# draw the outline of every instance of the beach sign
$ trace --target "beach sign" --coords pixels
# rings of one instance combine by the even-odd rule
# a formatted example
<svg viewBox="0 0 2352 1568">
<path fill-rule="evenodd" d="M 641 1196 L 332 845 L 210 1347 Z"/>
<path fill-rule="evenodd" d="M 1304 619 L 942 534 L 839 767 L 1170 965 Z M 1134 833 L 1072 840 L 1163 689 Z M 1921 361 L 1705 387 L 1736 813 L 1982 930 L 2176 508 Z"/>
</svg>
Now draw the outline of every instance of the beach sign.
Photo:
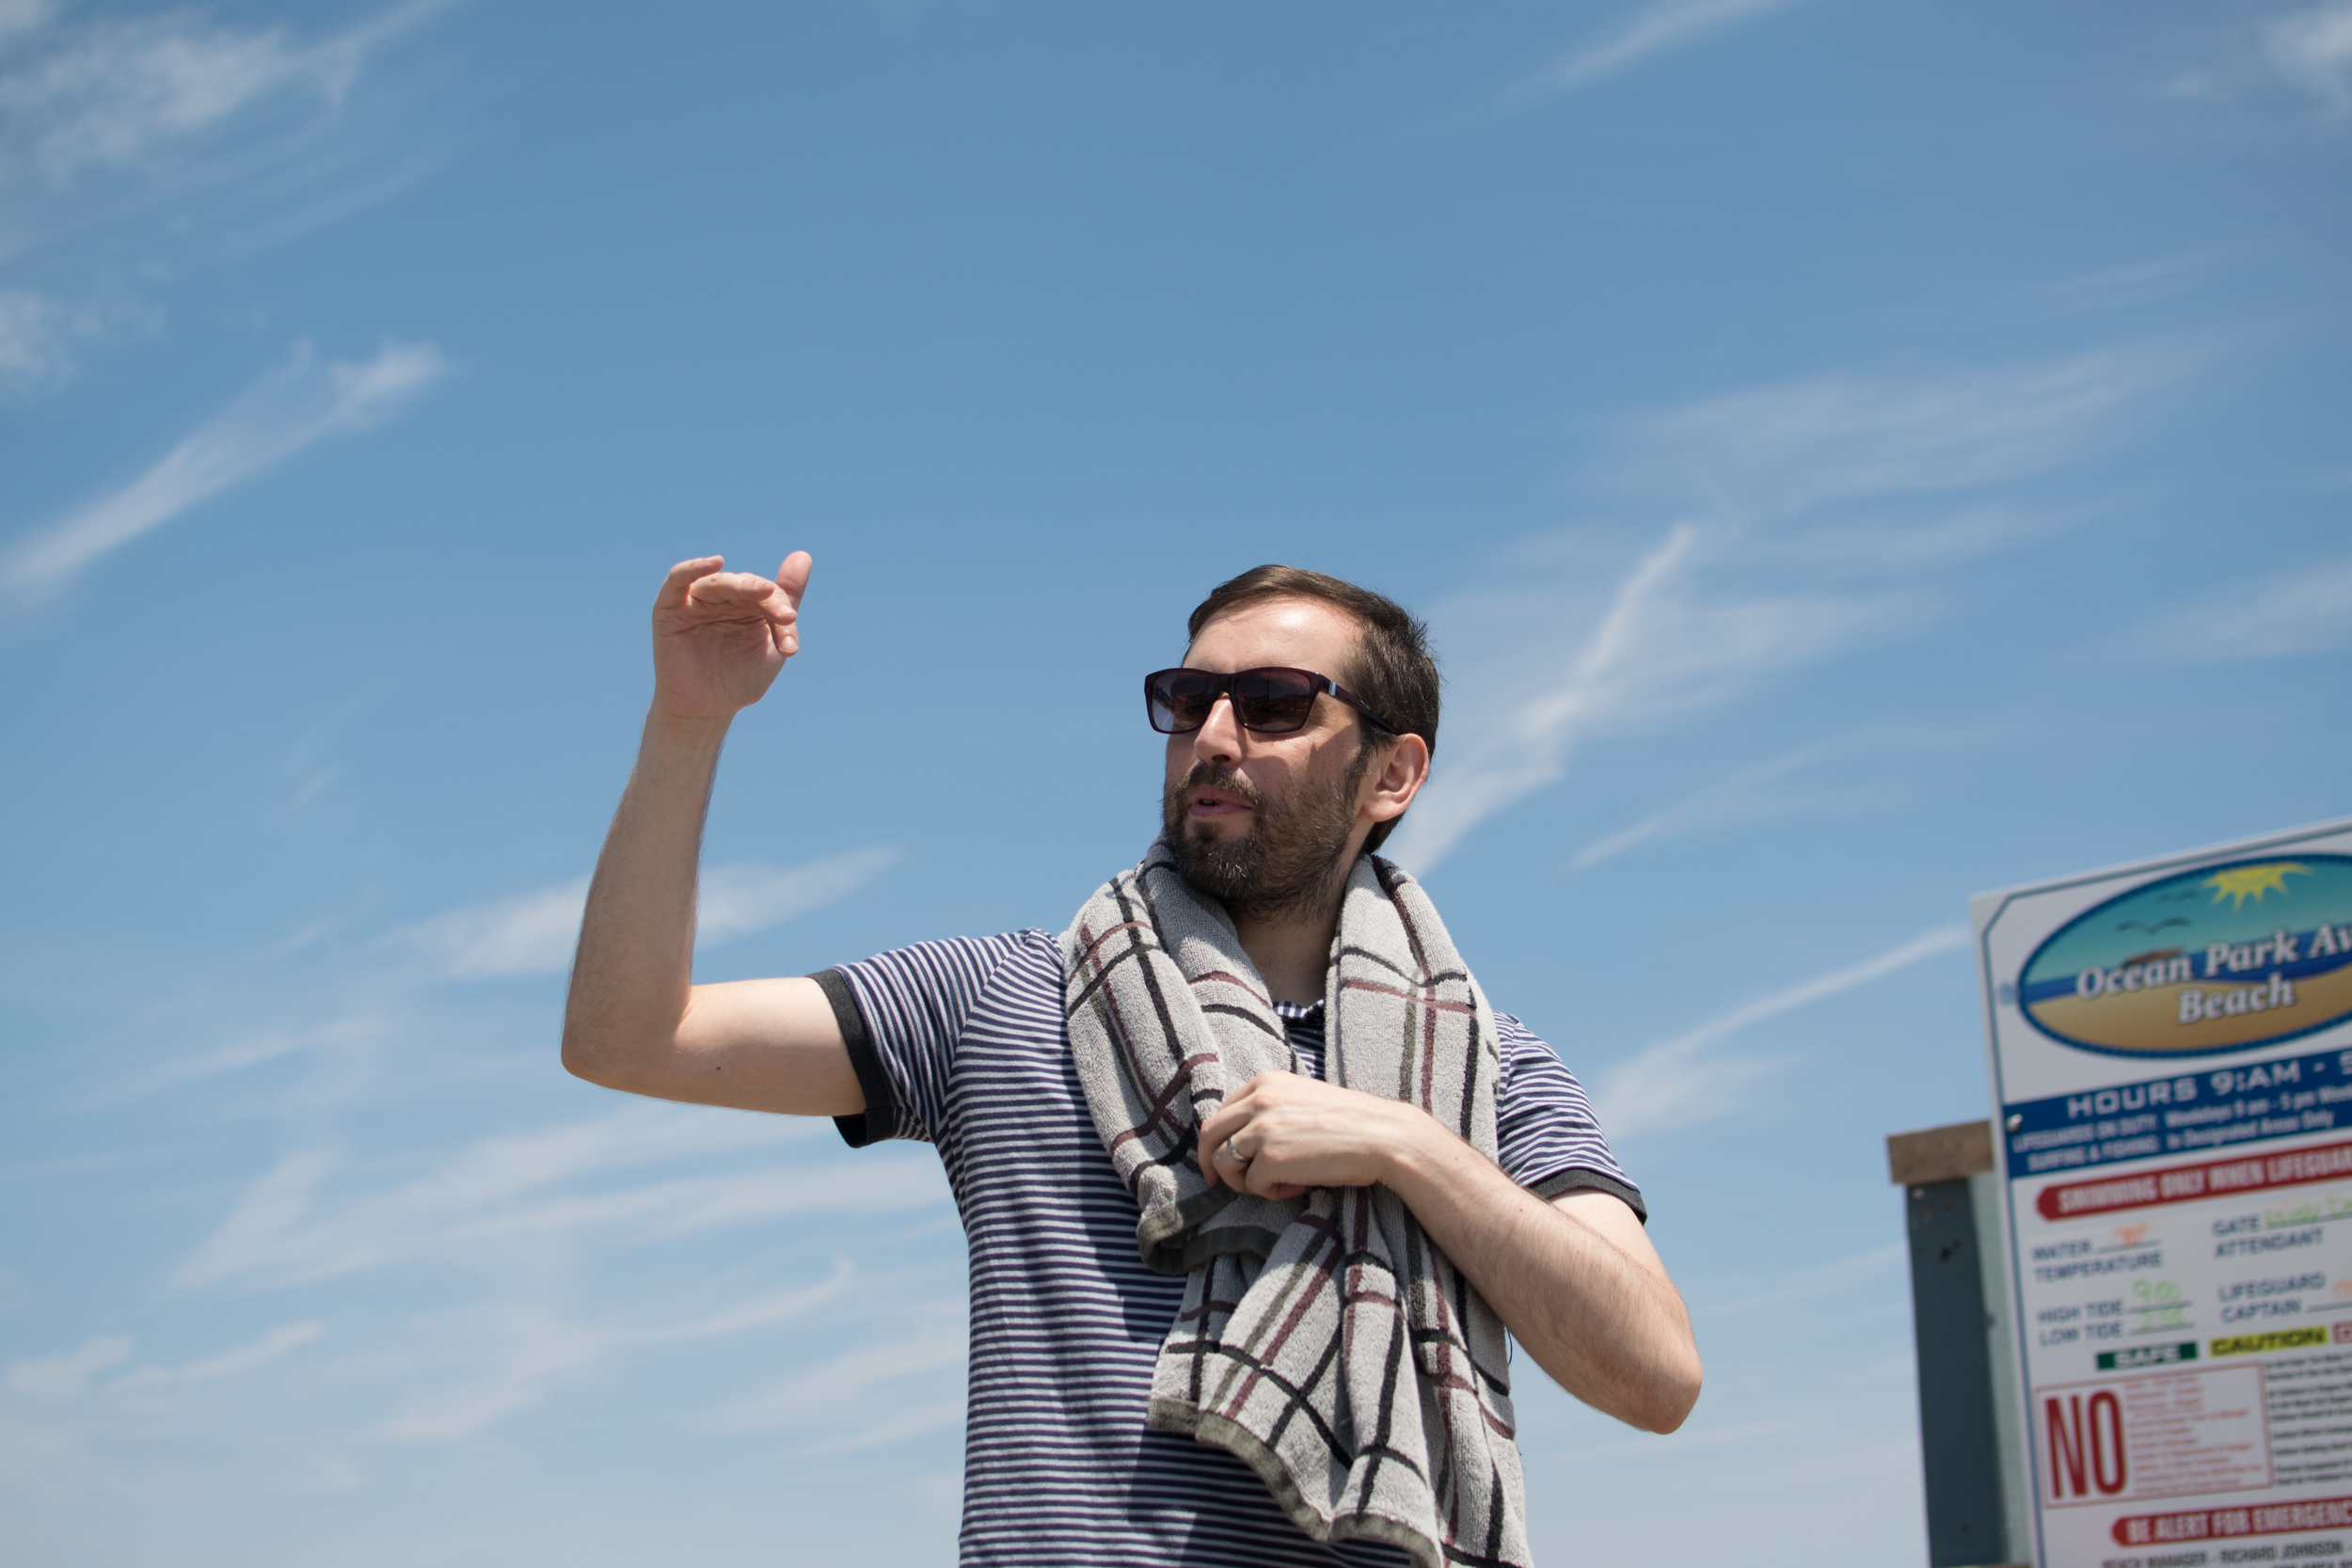
<svg viewBox="0 0 2352 1568">
<path fill-rule="evenodd" d="M 2037 1563 L 2048 1568 L 2284 1562 L 2352 1564 L 2352 819 L 1981 895 L 1972 907 L 1989 1038 L 2019 1373 L 2004 1440 L 2032 1497 Z"/>
</svg>

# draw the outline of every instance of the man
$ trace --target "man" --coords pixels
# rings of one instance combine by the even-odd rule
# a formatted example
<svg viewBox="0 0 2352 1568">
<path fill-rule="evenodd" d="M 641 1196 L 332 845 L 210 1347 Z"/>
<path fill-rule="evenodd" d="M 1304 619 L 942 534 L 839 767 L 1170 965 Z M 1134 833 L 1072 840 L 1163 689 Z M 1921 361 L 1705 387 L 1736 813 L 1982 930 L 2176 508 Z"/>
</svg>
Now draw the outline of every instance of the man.
<svg viewBox="0 0 2352 1568">
<path fill-rule="evenodd" d="M 1486 1003 L 1417 883 L 1372 855 L 1427 779 L 1438 686 L 1420 625 L 1387 599 L 1321 574 L 1264 566 L 1221 586 L 1193 616 L 1184 664 L 1147 681 L 1149 718 L 1167 736 L 1163 836 L 1142 865 L 1107 882 L 1060 938 L 1042 930 L 928 943 L 805 977 L 693 986 L 691 962 L 700 829 L 724 732 L 797 652 L 810 557 L 795 552 L 771 580 L 699 559 L 673 567 L 654 607 L 656 691 L 639 755 L 590 891 L 565 1022 L 564 1065 L 596 1084 L 674 1100 L 836 1118 L 850 1145 L 911 1136 L 939 1145 L 971 1244 L 972 1333 L 962 1560 L 1025 1563 L 1526 1562 L 1502 1330 L 1571 1394 L 1640 1428 L 1672 1432 L 1696 1401 L 1701 1372 L 1685 1309 L 1644 1230 L 1641 1195 L 1612 1159 L 1581 1089 L 1548 1046 Z"/>
</svg>

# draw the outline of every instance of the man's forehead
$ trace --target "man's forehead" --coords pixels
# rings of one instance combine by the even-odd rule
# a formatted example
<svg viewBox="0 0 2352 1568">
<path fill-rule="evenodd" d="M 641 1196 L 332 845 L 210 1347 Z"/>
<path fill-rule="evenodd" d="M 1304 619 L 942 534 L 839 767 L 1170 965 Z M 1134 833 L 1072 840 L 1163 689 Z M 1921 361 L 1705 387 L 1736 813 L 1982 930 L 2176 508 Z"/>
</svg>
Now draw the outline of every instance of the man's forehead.
<svg viewBox="0 0 2352 1568">
<path fill-rule="evenodd" d="M 1268 665 L 1296 666 L 1332 675 L 1353 654 L 1361 632 L 1354 617 L 1339 608 L 1318 600 L 1282 597 L 1249 601 L 1221 614 L 1204 626 L 1185 655 L 1184 665 L 1192 668 L 1232 670 Z"/>
</svg>

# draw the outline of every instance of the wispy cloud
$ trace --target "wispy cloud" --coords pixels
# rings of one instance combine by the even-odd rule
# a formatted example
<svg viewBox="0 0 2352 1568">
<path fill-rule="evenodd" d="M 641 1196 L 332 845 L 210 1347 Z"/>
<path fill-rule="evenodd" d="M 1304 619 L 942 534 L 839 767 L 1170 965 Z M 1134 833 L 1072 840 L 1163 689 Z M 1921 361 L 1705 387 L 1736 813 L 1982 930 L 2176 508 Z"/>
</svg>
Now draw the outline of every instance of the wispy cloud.
<svg viewBox="0 0 2352 1568">
<path fill-rule="evenodd" d="M 1790 5 L 1795 0 L 1656 0 L 1623 18 L 1606 36 L 1565 55 L 1541 70 L 1449 118 L 1439 129 L 1457 131 L 1522 115 L 1617 74 L 1651 57 L 1692 45 L 1743 20 Z"/>
<path fill-rule="evenodd" d="M 1818 377 L 1711 397 L 1621 421 L 1587 474 L 1597 492 L 1673 518 L 1596 605 L 1581 574 L 1554 592 L 1515 562 L 1519 587 L 1465 593 L 1432 616 L 1449 643 L 1494 644 L 1495 680 L 1465 684 L 1517 689 L 1451 726 L 1433 778 L 1392 840 L 1392 855 L 1420 873 L 1435 869 L 1480 823 L 1565 777 L 1576 751 L 1601 733 L 1656 724 L 1722 703 L 1769 676 L 1931 624 L 1939 568 L 2044 537 L 2079 521 L 2086 511 L 1988 494 L 2059 470 L 2113 439 L 2153 395 L 2188 373 L 2193 355 L 2139 347 L 1925 378 Z M 1501 647 L 1497 600 L 1521 605 L 1522 638 Z M 1811 584 L 1799 593 L 1766 588 L 1794 568 Z"/>
<path fill-rule="evenodd" d="M 2207 55 L 2160 87 L 2161 95 L 2183 102 L 2221 103 L 2238 101 L 2252 91 L 2284 86 L 2315 99 L 2330 119 L 2352 108 L 2352 0 L 2312 0 L 2304 4 L 2265 8 L 2271 14 L 2214 29 Z"/>
<path fill-rule="evenodd" d="M 1692 1318 L 1702 1323 L 1809 1302 L 1830 1294 L 1843 1295 L 1900 1263 L 1907 1252 L 1906 1243 L 1895 1242 L 1843 1259 L 1799 1269 L 1782 1276 L 1778 1282 L 1757 1292 L 1723 1301 L 1692 1305 Z"/>
<path fill-rule="evenodd" d="M 832 1131 L 825 1121 L 638 1102 L 594 1119 L 474 1140 L 421 1165 L 411 1155 L 366 1162 L 339 1148 L 294 1148 L 252 1183 L 171 1281 L 177 1289 L 259 1292 L 375 1275 L 344 1298 L 378 1303 L 436 1279 L 474 1278 L 483 1293 L 439 1310 L 376 1315 L 318 1375 L 340 1387 L 385 1390 L 389 1407 L 369 1424 L 378 1435 L 409 1442 L 438 1442 L 482 1431 L 617 1357 L 645 1350 L 775 1328 L 837 1299 L 858 1283 L 857 1266 L 836 1252 L 829 1272 L 787 1285 L 714 1288 L 739 1269 L 676 1279 L 621 1265 L 609 1272 L 583 1313 L 566 1303 L 609 1253 L 764 1225 L 790 1249 L 809 1219 L 953 1213 L 937 1163 L 914 1157 L 848 1161 L 820 1152 Z M 248 1343 L 180 1366 L 137 1369 L 110 1384 L 121 1412 L 186 1417 L 173 1393 L 252 1371 L 327 1336 L 322 1322 L 284 1323 Z M 128 1341 L 108 1340 L 17 1366 L 18 1391 L 60 1402 L 129 1356 Z"/>
<path fill-rule="evenodd" d="M 0 77 L 0 107 L 10 128 L 4 145 L 11 162 L 29 163 L 54 182 L 69 182 L 98 168 L 128 166 L 171 143 L 205 135 L 281 97 L 300 97 L 330 109 L 341 103 L 357 69 L 365 33 L 306 47 L 294 44 L 281 29 L 238 30 L 188 12 L 104 20 L 62 39 L 28 66 Z"/>
<path fill-rule="evenodd" d="M 2049 542 L 2060 534 L 2092 521 L 2110 508 L 2089 504 L 2035 504 L 2003 499 L 1953 506 L 1937 505 L 1930 515 L 1872 514 L 1867 504 L 1753 543 L 1749 554 L 1756 562 L 1801 567 L 1832 580 L 1932 574 L 2009 550 Z"/>
<path fill-rule="evenodd" d="M 1674 1437 L 1676 1453 L 1719 1447 L 1748 1447 L 1767 1452 L 1809 1446 L 1791 1443 L 1799 1434 L 1820 1431 L 1835 1422 L 1836 1416 L 1817 1409 L 1804 1408 L 1762 1419 L 1678 1431 Z M 1550 1449 L 1542 1457 L 1552 1463 L 1581 1463 L 1598 1460 L 1634 1459 L 1645 1465 L 1654 1464 L 1659 1450 L 1654 1439 L 1645 1441 L 1639 1437 L 1616 1437 L 1602 1442 Z"/>
<path fill-rule="evenodd" d="M 1871 959 L 1747 1002 L 1683 1034 L 1646 1048 L 1608 1073 L 1596 1096 L 1600 1120 L 1619 1137 L 1687 1126 L 1736 1109 L 1738 1088 L 1776 1069 L 1779 1064 L 1756 1059 L 1699 1059 L 1705 1049 L 1756 1023 L 1879 979 L 1929 958 L 1963 948 L 1969 940 L 1966 928 L 1958 925 L 1934 928 Z"/>
<path fill-rule="evenodd" d="M 2339 110 L 2352 105 L 2352 0 L 2329 0 L 2326 3 L 2309 6 L 2269 21 L 2264 28 L 2263 41 L 2265 57 L 2283 79 Z"/>
<path fill-rule="evenodd" d="M 1436 868 L 1480 823 L 1565 777 L 1576 750 L 1598 734 L 1655 723 L 1716 704 L 1773 673 L 1815 660 L 1893 626 L 1893 602 L 1831 594 L 1710 591 L 1699 578 L 1703 531 L 1687 523 L 1673 528 L 1624 575 L 1560 679 L 1470 724 L 1468 737 L 1451 742 L 1446 758 L 1400 827 L 1389 854 L 1421 874 Z"/>
<path fill-rule="evenodd" d="M 786 1323 L 840 1296 L 857 1274 L 848 1259 L 836 1258 L 830 1275 L 813 1284 L 755 1296 L 678 1322 L 633 1325 L 610 1313 L 598 1320 L 575 1321 L 532 1299 L 510 1297 L 492 1300 L 415 1324 L 423 1338 L 472 1348 L 474 1366 L 422 1374 L 425 1386 L 405 1392 L 381 1429 L 385 1436 L 411 1442 L 441 1441 L 470 1434 L 540 1401 L 565 1379 L 636 1349 L 746 1333 Z"/>
<path fill-rule="evenodd" d="M 2226 588 L 2173 611 L 2123 640 L 2119 648 L 2134 658 L 2183 662 L 2221 662 L 2267 658 L 2328 651 L 2352 645 L 2352 559 L 2320 564 Z"/>
<path fill-rule="evenodd" d="M 105 309 L 88 301 L 74 303 L 27 288 L 0 289 L 0 388 L 27 389 L 56 379 L 72 367 L 79 348 L 130 320 L 152 321 L 152 313 L 119 307 Z"/>
<path fill-rule="evenodd" d="M 430 344 L 391 345 L 365 363 L 315 363 L 307 345 L 298 347 L 284 365 L 179 443 L 156 465 L 127 486 L 86 505 L 54 527 L 21 543 L 0 560 L 0 593 L 22 601 L 56 593 L 99 559 L 231 487 L 265 473 L 324 437 L 368 429 L 388 419 L 446 372 L 446 361 Z"/>
<path fill-rule="evenodd" d="M 1785 7 L 1793 0 L 1666 0 L 1637 9 L 1602 40 L 1562 58 L 1518 91 L 1538 99 L 1569 92 L 1619 72 L 1648 57 L 1693 44 L 1739 21 Z"/>
<path fill-rule="evenodd" d="M 634 1342 L 669 1343 L 731 1335 L 781 1323 L 837 1295 L 857 1273 L 848 1259 L 835 1258 L 832 1275 L 818 1284 L 742 1302 L 675 1324 L 636 1330 L 626 1337 Z"/>
<path fill-rule="evenodd" d="M 386 1036 L 390 1021 L 379 1015 L 368 1014 L 342 1019 L 317 1028 L 303 1030 L 272 1030 L 241 1037 L 216 1049 L 189 1054 L 177 1054 L 146 1069 L 109 1075 L 106 1081 L 81 1101 L 83 1108 L 110 1104 L 184 1085 L 300 1053 L 355 1045 Z"/>
<path fill-rule="evenodd" d="M 771 1168 L 635 1177 L 648 1167 L 783 1144 L 831 1132 L 821 1121 L 661 1106 L 634 1106 L 611 1117 L 473 1143 L 412 1180 L 374 1188 L 336 1151 L 318 1148 L 290 1151 L 255 1182 L 176 1276 L 183 1288 L 242 1280 L 284 1285 L 422 1260 L 459 1262 L 494 1258 L 519 1247 L 587 1241 L 616 1247 L 796 1214 L 904 1211 L 939 1202 L 946 1191 L 935 1165 L 905 1162 L 874 1163 L 863 1170 Z"/>
<path fill-rule="evenodd" d="M 445 0 L 409 0 L 334 34 L 305 38 L 283 26 L 224 22 L 196 10 L 100 11 L 10 0 L 0 19 L 0 385 L 35 386 L 69 372 L 77 347 L 148 311 L 92 304 L 108 288 L 140 288 L 196 263 L 279 237 L 375 199 L 438 154 L 439 133 L 404 121 L 397 135 L 385 121 L 389 99 L 360 101 L 358 87 L 385 46 L 445 6 Z"/>
<path fill-rule="evenodd" d="M 1857 734 L 1795 751 L 1737 771 L 1629 825 L 1587 843 L 1571 857 L 1570 869 L 1582 870 L 1647 846 L 1736 823 L 1827 811 L 1848 812 L 1883 803 L 1882 797 L 1854 785 L 1780 792 L 1764 787 L 1793 774 L 1836 762 L 1899 751 L 1948 748 L 1972 742 L 1975 734 L 1963 730 L 1901 729 Z"/>
<path fill-rule="evenodd" d="M 1954 494 L 2019 481 L 2060 467 L 2098 450 L 2150 396 L 2178 382 L 2196 365 L 2196 356 L 2177 349 L 2143 346 L 2105 350 L 2056 361 L 1906 379 L 1838 375 L 1785 383 L 1710 398 L 1629 420 L 1616 451 L 1597 467 L 1597 477 L 1632 494 L 1660 496 L 1745 521 L 1768 520 L 1841 504 Z"/>
<path fill-rule="evenodd" d="M 53 194 L 101 173 L 188 157 L 234 135 L 291 143 L 318 133 L 321 120 L 342 109 L 369 54 L 446 7 L 450 0 L 416 0 L 391 7 L 340 33 L 304 41 L 278 26 L 238 26 L 188 9 L 69 21 L 60 7 L 17 1 L 0 20 L 0 44 L 9 55 L 0 80 L 0 191 L 37 179 Z"/>
<path fill-rule="evenodd" d="M 387 945 L 415 953 L 441 973 L 453 977 L 485 977 L 559 973 L 569 963 L 579 935 L 590 878 L 582 877 L 555 886 L 453 911 L 393 931 L 385 940 Z"/>
<path fill-rule="evenodd" d="M 1796 808 L 1793 803 L 1768 800 L 1757 794 L 1757 787 L 1816 761 L 1824 752 L 1822 748 L 1810 748 L 1746 769 L 1616 832 L 1586 844 L 1571 858 L 1571 869 L 1583 870 L 1646 844 L 1724 823 L 1777 815 Z"/>
<path fill-rule="evenodd" d="M 47 24 L 54 17 L 57 8 L 56 0 L 0 0 L 0 44 L 21 34 Z"/>
<path fill-rule="evenodd" d="M 81 1392 L 92 1375 L 129 1358 L 133 1342 L 125 1337 L 94 1337 L 75 1350 L 10 1363 L 7 1374 L 8 1387 L 21 1394 L 47 1400 L 68 1399 Z"/>
<path fill-rule="evenodd" d="M 463 1331 L 474 1344 L 494 1344 L 499 1359 L 489 1374 L 448 1386 L 413 1390 L 405 1395 L 382 1429 L 385 1436 L 415 1443 L 465 1437 L 540 1400 L 550 1385 L 600 1360 L 612 1348 L 603 1337 L 551 1313 L 519 1303 L 508 1303 L 464 1315 L 462 1323 L 442 1325 Z"/>
<path fill-rule="evenodd" d="M 1488 738 L 1468 766 L 1453 765 L 1432 779 L 1397 832 L 1390 854 L 1422 873 L 1435 867 L 1478 822 L 1563 776 L 1570 749 L 1585 726 L 1614 705 L 1623 667 L 1640 618 L 1663 583 L 1680 567 L 1694 545 L 1696 531 L 1685 525 L 1672 530 L 1618 584 L 1606 610 L 1560 686 L 1521 705 L 1508 720 L 1502 734 Z"/>
<path fill-rule="evenodd" d="M 2031 294 L 2029 304 L 2042 311 L 2057 314 L 2076 314 L 2128 309 L 2169 298 L 2195 285 L 2226 258 L 2223 249 L 2204 247 L 2071 276 L 2042 286 Z"/>
<path fill-rule="evenodd" d="M 814 1451 L 835 1452 L 869 1448 L 962 1419 L 963 1401 L 926 1401 L 912 1411 L 877 1408 L 872 1390 L 897 1380 L 962 1364 L 968 1354 L 963 1302 L 932 1303 L 911 1328 L 884 1344 L 845 1352 L 732 1404 L 718 1414 L 718 1424 L 729 1430 L 756 1431 L 788 1427 L 817 1432 Z"/>
<path fill-rule="evenodd" d="M 170 1385 L 215 1381 L 238 1376 L 272 1363 L 294 1351 L 326 1337 L 326 1327 L 317 1322 L 298 1322 L 275 1327 L 255 1342 L 175 1368 L 140 1368 L 111 1383 L 107 1391 L 118 1394 L 135 1393 Z"/>
<path fill-rule="evenodd" d="M 415 1071 L 430 1057 L 469 1056 L 468 1080 L 508 1045 L 515 1022 L 545 1028 L 528 1009 L 483 1018 L 479 999 L 431 985 L 454 971 L 562 963 L 578 923 L 578 885 L 553 920 L 521 918 L 543 895 L 470 912 L 418 941 L 360 948 L 330 965 L 342 1006 L 363 994 L 364 1009 L 183 1045 L 185 1019 L 152 1020 L 139 1033 L 170 1052 L 141 1073 L 109 1073 L 103 1098 L 205 1090 L 210 1082 L 297 1057 L 310 1063 L 297 1087 L 261 1096 L 260 1112 L 288 1117 L 291 1142 L 254 1171 L 183 1249 L 167 1281 L 174 1294 L 205 1293 L 210 1314 L 285 1290 L 362 1305 L 350 1326 L 320 1310 L 253 1322 L 232 1348 L 177 1363 L 139 1368 L 123 1338 L 19 1363 L 0 1428 L 22 1414 L 102 1445 L 124 1434 L 187 1431 L 261 1403 L 341 1404 L 345 1436 L 434 1444 L 479 1433 L 563 1393 L 613 1362 L 722 1336 L 778 1333 L 770 1364 L 782 1368 L 869 1343 L 872 1317 L 898 1310 L 909 1272 L 866 1284 L 849 1257 L 882 1223 L 953 1230 L 953 1205 L 938 1164 L 909 1148 L 850 1160 L 834 1149 L 829 1122 L 635 1101 L 594 1117 L 425 1148 L 360 1149 L 340 1127 L 347 1091 L 392 1050 Z M 898 857 L 887 847 L 857 850 L 797 867 L 717 865 L 705 879 L 705 926 L 723 940 L 814 910 L 876 877 Z M 938 1380 L 911 1380 L 851 1432 L 822 1414 L 802 1423 L 823 1438 L 878 1442 L 943 1399 Z M 841 1320 L 821 1347 L 791 1337 L 795 1320 L 823 1310 Z M 793 1259 L 818 1236 L 838 1237 L 830 1275 Z M 324 1338 L 330 1346 L 290 1379 L 261 1372 Z M 935 1272 L 916 1268 L 925 1299 L 938 1292 Z M 770 1255 L 800 1279 L 766 1279 Z M 228 1114 L 253 1116 L 249 1090 Z M 680 1258 L 700 1259 L 682 1276 L 668 1272 Z M 642 1264 L 646 1248 L 660 1248 L 660 1270 Z M 762 1237 L 752 1253 L 728 1237 Z"/>
<path fill-rule="evenodd" d="M 901 854 L 895 847 L 877 847 L 844 853 L 785 870 L 750 862 L 710 866 L 698 880 L 697 944 L 714 946 L 812 912 L 858 891 L 895 863 Z"/>
<path fill-rule="evenodd" d="M 571 963 L 590 879 L 581 878 L 552 887 L 452 911 L 399 929 L 384 939 L 389 946 L 414 954 L 450 977 L 476 978 L 560 973 Z M 717 945 L 814 911 L 863 889 L 900 857 L 898 848 L 873 846 L 784 869 L 748 861 L 706 867 L 698 879 L 697 945 Z"/>
</svg>

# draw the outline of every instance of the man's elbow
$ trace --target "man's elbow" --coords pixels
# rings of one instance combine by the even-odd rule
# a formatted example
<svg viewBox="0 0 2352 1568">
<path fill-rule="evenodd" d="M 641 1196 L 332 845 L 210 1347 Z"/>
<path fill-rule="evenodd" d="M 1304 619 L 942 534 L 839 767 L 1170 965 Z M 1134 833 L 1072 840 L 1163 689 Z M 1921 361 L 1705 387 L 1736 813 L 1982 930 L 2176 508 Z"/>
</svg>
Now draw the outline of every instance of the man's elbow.
<svg viewBox="0 0 2352 1568">
<path fill-rule="evenodd" d="M 1703 1372 L 1694 1346 L 1691 1346 L 1655 1375 L 1642 1412 L 1634 1424 L 1660 1434 L 1669 1434 L 1680 1428 L 1695 1406 L 1701 1391 Z"/>
<path fill-rule="evenodd" d="M 566 1072 L 591 1083 L 602 1084 L 601 1066 L 598 1054 L 592 1044 L 581 1032 L 576 1031 L 567 1021 L 561 1043 L 561 1061 Z"/>
<path fill-rule="evenodd" d="M 561 1057 L 564 1068 L 576 1077 L 603 1087 L 620 1089 L 628 1087 L 624 1082 L 626 1055 L 605 1031 L 596 1030 L 567 1015 L 562 1037 Z"/>
</svg>

